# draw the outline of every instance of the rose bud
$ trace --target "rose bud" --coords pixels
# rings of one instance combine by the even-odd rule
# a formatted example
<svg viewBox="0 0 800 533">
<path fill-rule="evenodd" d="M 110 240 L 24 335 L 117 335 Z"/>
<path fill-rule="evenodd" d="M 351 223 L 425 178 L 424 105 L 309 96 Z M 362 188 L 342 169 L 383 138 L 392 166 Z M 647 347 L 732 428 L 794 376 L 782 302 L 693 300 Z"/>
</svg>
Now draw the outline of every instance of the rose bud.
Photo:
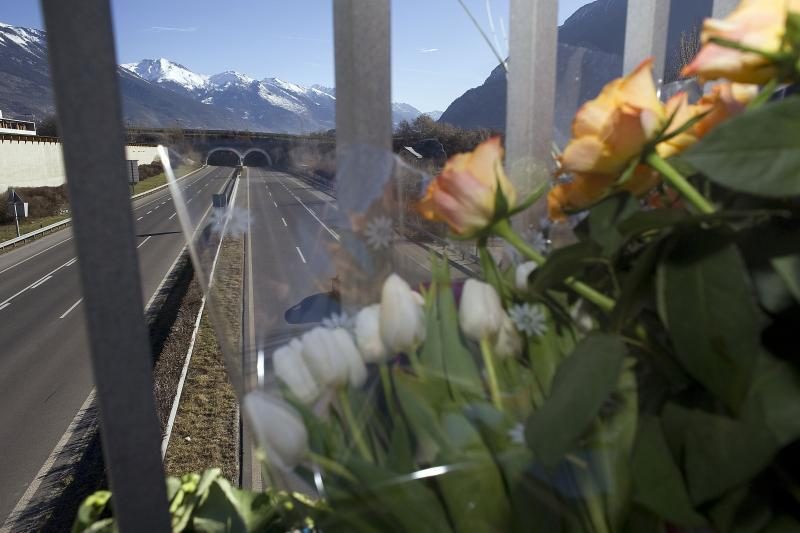
<svg viewBox="0 0 800 533">
<path fill-rule="evenodd" d="M 450 159 L 440 175 L 431 182 L 423 199 L 417 208 L 426 219 L 447 223 L 457 235 L 471 235 L 485 229 L 497 218 L 506 214 L 496 212 L 498 187 L 502 190 L 509 208 L 515 207 L 517 192 L 503 170 L 503 150 L 499 138 L 495 137 L 483 142 L 471 153 L 458 154 Z"/>
</svg>

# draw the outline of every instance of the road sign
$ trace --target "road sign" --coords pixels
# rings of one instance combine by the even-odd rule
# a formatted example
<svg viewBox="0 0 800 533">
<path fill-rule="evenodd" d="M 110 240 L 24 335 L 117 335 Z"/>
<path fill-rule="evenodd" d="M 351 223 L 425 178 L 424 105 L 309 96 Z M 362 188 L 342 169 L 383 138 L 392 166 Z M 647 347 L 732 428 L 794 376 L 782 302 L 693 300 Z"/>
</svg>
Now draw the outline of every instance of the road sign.
<svg viewBox="0 0 800 533">
<path fill-rule="evenodd" d="M 28 217 L 28 203 L 23 201 L 16 191 L 10 190 L 8 197 L 8 207 L 7 211 L 9 216 L 17 218 L 24 218 Z"/>
<path fill-rule="evenodd" d="M 133 185 L 139 182 L 140 180 L 138 164 L 138 160 L 127 160 L 126 162 L 127 166 L 129 181 L 130 184 Z"/>
<path fill-rule="evenodd" d="M 212 203 L 213 207 L 218 208 L 222 208 L 227 207 L 227 196 L 224 194 L 214 194 L 212 197 Z"/>
</svg>

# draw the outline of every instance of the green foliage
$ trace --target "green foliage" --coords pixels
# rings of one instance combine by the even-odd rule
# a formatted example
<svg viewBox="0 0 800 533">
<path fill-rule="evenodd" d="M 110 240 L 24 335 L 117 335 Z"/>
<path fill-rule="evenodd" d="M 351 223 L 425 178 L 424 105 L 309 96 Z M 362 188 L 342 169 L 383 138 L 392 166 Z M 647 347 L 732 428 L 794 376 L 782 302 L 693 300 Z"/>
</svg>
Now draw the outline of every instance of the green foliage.
<svg viewBox="0 0 800 533">
<path fill-rule="evenodd" d="M 800 106 L 800 98 L 795 97 L 784 101 L 763 106 L 756 110 L 737 117 L 716 129 L 681 157 L 715 183 L 732 191 L 773 198 L 784 198 L 788 196 L 800 197 Z"/>
</svg>

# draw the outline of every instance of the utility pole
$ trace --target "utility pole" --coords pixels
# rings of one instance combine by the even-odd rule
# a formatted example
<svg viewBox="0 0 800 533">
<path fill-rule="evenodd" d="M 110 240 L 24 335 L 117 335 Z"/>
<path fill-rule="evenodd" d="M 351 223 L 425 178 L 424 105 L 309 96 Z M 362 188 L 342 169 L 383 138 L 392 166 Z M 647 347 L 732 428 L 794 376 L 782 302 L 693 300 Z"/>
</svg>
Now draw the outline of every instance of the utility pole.
<svg viewBox="0 0 800 533">
<path fill-rule="evenodd" d="M 17 209 L 17 204 L 15 203 L 13 204 L 14 208 L 14 216 L 16 228 L 17 237 L 20 237 L 21 235 L 19 223 L 19 219 Z"/>
</svg>

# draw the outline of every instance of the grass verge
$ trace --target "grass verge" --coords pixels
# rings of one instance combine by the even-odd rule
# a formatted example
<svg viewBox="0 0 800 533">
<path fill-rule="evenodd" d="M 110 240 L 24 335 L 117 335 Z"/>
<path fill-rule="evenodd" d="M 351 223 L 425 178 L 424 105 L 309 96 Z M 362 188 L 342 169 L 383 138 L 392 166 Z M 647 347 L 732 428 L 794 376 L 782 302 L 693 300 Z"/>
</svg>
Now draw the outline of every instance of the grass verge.
<svg viewBox="0 0 800 533">
<path fill-rule="evenodd" d="M 166 474 L 177 476 L 190 472 L 199 472 L 212 467 L 220 467 L 224 476 L 235 484 L 238 480 L 240 463 L 239 444 L 240 431 L 238 401 L 229 380 L 223 355 L 207 312 L 202 318 L 165 459 Z M 243 244 L 241 238 L 224 241 L 221 250 L 217 268 L 215 302 L 224 325 L 235 355 L 239 353 L 241 330 L 243 273 Z"/>
</svg>

